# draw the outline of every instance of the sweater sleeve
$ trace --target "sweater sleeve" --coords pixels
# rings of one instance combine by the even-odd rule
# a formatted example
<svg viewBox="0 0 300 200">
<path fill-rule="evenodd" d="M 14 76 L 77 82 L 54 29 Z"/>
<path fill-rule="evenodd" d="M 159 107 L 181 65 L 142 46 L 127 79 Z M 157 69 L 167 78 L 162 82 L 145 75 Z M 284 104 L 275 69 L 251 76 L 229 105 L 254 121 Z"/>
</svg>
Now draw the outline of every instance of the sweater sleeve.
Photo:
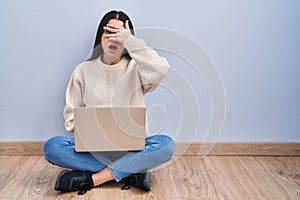
<svg viewBox="0 0 300 200">
<path fill-rule="evenodd" d="M 170 68 L 168 61 L 164 57 L 160 57 L 157 52 L 153 49 L 147 46 L 143 39 L 139 39 L 132 35 L 130 35 L 124 42 L 123 46 L 126 48 L 130 55 L 137 64 L 139 68 L 139 72 L 141 80 L 144 93 L 150 92 L 154 90 L 158 85 L 161 80 L 165 77 Z"/>
<path fill-rule="evenodd" d="M 64 125 L 66 130 L 70 132 L 74 132 L 74 117 L 73 108 L 76 107 L 82 107 L 84 106 L 82 98 L 82 85 L 77 75 L 77 70 L 75 69 L 70 78 L 66 91 L 66 104 L 63 113 L 64 118 L 65 122 Z"/>
</svg>

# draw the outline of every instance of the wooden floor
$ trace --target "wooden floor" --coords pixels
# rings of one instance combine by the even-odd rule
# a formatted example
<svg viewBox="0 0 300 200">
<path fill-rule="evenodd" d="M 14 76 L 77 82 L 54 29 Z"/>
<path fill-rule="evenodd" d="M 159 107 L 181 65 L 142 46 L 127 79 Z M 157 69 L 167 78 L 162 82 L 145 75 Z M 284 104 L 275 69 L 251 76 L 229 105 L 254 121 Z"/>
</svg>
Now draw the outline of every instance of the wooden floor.
<svg viewBox="0 0 300 200">
<path fill-rule="evenodd" d="M 242 156 L 209 156 L 203 159 L 196 156 L 183 156 L 179 158 L 174 158 L 170 164 L 162 168 L 151 171 L 150 176 L 152 183 L 152 187 L 150 192 L 144 192 L 134 188 L 126 191 L 120 190 L 121 183 L 110 182 L 99 187 L 92 189 L 82 196 L 78 196 L 76 192 L 62 193 L 57 192 L 53 189 L 56 177 L 61 170 L 61 168 L 51 165 L 42 156 L 0 156 L 0 199 L 98 199 L 121 199 L 128 200 L 156 199 L 166 200 L 185 199 L 189 200 L 196 199 L 228 199 L 232 200 L 241 199 L 271 199 L 282 200 L 289 199 L 293 200 L 300 199 L 300 157 L 264 157 Z"/>
</svg>

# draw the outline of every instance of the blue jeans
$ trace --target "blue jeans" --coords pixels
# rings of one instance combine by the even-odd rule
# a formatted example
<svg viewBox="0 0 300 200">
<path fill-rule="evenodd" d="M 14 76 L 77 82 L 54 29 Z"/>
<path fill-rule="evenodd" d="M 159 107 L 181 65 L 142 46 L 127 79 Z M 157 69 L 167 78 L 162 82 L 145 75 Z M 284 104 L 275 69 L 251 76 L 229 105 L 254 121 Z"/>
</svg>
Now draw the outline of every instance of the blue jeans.
<svg viewBox="0 0 300 200">
<path fill-rule="evenodd" d="M 74 136 L 56 136 L 47 140 L 44 146 L 44 153 L 46 160 L 55 165 L 76 170 L 95 172 L 98 172 L 107 167 L 114 177 L 116 181 L 120 181 L 123 178 L 135 173 L 146 171 L 170 160 L 173 155 L 175 147 L 174 141 L 169 137 L 165 135 L 155 135 L 146 137 L 145 147 L 142 151 L 124 152 L 76 152 L 74 145 Z"/>
</svg>

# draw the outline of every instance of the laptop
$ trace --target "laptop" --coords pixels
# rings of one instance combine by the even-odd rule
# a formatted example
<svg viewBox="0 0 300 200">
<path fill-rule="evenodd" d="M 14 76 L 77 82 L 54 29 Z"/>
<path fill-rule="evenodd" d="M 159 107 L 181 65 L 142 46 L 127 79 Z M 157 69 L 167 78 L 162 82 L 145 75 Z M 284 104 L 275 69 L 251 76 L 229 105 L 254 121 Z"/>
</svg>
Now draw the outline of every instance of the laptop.
<svg viewBox="0 0 300 200">
<path fill-rule="evenodd" d="M 75 107 L 74 111 L 75 129 L 74 127 L 75 147 L 76 152 L 115 151 L 128 151 L 141 150 L 145 148 L 146 126 L 146 107 L 113 107 L 115 108 L 107 107 Z"/>
</svg>

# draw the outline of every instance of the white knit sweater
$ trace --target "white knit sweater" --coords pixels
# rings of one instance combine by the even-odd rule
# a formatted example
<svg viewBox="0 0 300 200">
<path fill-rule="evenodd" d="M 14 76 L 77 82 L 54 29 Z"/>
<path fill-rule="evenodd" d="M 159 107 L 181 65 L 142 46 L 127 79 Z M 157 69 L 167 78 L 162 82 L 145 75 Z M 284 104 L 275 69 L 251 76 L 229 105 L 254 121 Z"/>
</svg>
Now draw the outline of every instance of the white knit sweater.
<svg viewBox="0 0 300 200">
<path fill-rule="evenodd" d="M 124 41 L 123 45 L 127 50 L 132 58 L 131 61 L 124 57 L 116 65 L 108 65 L 103 63 L 100 58 L 90 61 L 83 62 L 76 67 L 71 76 L 66 92 L 66 104 L 64 111 L 65 127 L 67 131 L 74 132 L 74 120 L 73 107 L 122 107 L 124 106 L 145 107 L 144 94 L 154 90 L 167 73 L 170 67 L 166 59 L 158 55 L 156 51 L 148 47 L 142 39 L 139 39 L 132 35 L 131 35 Z"/>
</svg>

